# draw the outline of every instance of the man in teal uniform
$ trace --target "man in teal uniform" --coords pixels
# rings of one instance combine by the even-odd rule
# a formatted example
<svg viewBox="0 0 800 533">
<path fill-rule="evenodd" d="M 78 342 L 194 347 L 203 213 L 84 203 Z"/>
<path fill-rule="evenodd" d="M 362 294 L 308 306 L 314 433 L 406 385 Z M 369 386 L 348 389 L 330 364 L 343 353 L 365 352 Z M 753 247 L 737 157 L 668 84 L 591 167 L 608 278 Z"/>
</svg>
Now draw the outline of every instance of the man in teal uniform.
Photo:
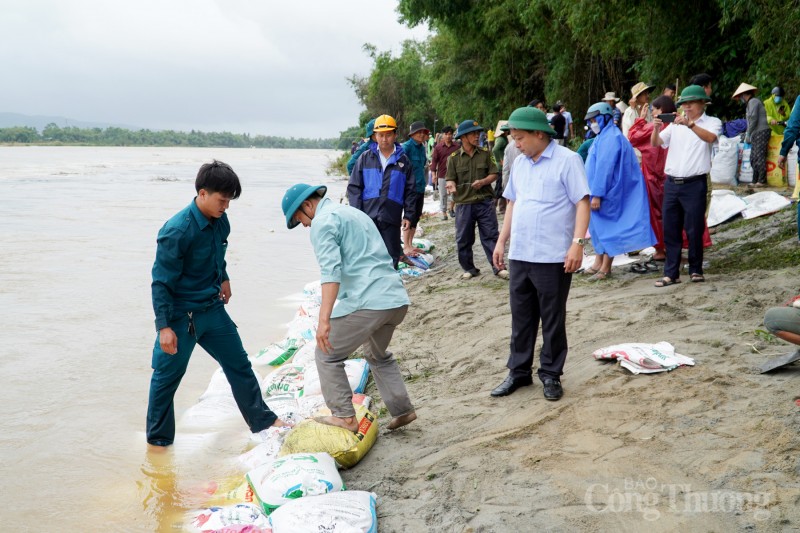
<svg viewBox="0 0 800 533">
<path fill-rule="evenodd" d="M 152 362 L 153 373 L 151 381 L 147 417 L 147 442 L 154 446 L 167 446 L 173 443 L 175 434 L 174 395 L 186 370 L 195 345 L 200 344 L 220 365 L 230 385 L 236 402 L 251 431 L 257 433 L 272 426 L 287 426 L 266 405 L 235 325 L 224 309 L 232 295 L 225 259 L 230 227 L 226 212 L 231 200 L 239 197 L 241 190 L 239 179 L 231 167 L 221 162 L 215 161 L 201 166 L 195 184 L 197 195 L 189 205 L 166 222 L 158 234 L 156 257 L 152 272 L 152 298 L 158 334 L 153 351 Z"/>
<path fill-rule="evenodd" d="M 316 418 L 318 422 L 334 425 L 357 433 L 358 426 L 352 401 L 352 393 L 344 367 L 344 361 L 362 345 L 382 399 L 392 417 L 387 429 L 396 429 L 416 420 L 415 409 L 409 397 L 396 359 L 386 350 L 396 327 L 403 321 L 410 302 L 402 282 L 392 265 L 388 251 L 378 230 L 369 216 L 355 208 L 333 202 L 325 197 L 326 187 L 297 184 L 288 189 L 282 201 L 282 208 L 289 230 L 300 224 L 311 229 L 311 242 L 320 268 L 322 299 L 316 338 L 316 362 L 324 399 L 333 416 Z"/>
<path fill-rule="evenodd" d="M 410 228 L 404 232 L 404 254 L 409 255 L 415 253 L 412 244 L 417 225 L 421 217 L 423 208 L 426 184 L 426 178 L 425 174 L 427 162 L 426 140 L 430 133 L 421 120 L 410 124 L 409 139 L 401 145 L 405 153 L 411 161 L 415 182 L 416 199 L 415 204 L 415 213 L 410 221 Z"/>
</svg>

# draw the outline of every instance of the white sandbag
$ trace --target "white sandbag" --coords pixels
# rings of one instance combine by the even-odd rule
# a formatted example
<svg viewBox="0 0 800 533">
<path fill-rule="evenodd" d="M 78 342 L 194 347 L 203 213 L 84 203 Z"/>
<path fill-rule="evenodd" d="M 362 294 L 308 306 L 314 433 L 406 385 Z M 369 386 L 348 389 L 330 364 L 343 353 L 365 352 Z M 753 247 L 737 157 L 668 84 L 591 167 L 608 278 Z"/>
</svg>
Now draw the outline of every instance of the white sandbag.
<svg viewBox="0 0 800 533">
<path fill-rule="evenodd" d="M 307 342 L 305 338 L 298 336 L 296 337 L 288 337 L 278 342 L 272 344 L 260 350 L 253 358 L 253 364 L 274 366 L 278 366 L 291 359 L 295 352 Z"/>
<path fill-rule="evenodd" d="M 416 237 L 412 239 L 412 246 L 421 250 L 426 253 L 431 251 L 436 247 L 430 240 L 422 238 L 416 238 Z"/>
<path fill-rule="evenodd" d="M 304 380 L 303 368 L 292 364 L 290 364 L 279 368 L 266 376 L 262 382 L 262 388 L 265 398 L 271 396 L 288 395 L 286 394 L 297 396 L 303 388 Z"/>
<path fill-rule="evenodd" d="M 314 496 L 346 490 L 334 460 L 328 453 L 299 453 L 284 456 L 250 471 L 246 475 L 247 480 L 262 505 L 262 510 L 268 514 L 290 501 L 309 496 Z"/>
<path fill-rule="evenodd" d="M 366 387 L 369 374 L 369 365 L 365 359 L 360 358 L 358 359 L 349 359 L 344 362 L 344 368 L 351 388 L 354 393 L 363 393 Z M 305 383 L 301 396 L 310 395 L 308 396 L 320 395 L 322 391 L 319 375 L 316 365 L 306 367 L 305 374 Z"/>
<path fill-rule="evenodd" d="M 415 235 L 415 237 L 421 238 L 424 237 L 425 231 L 421 224 L 420 226 L 419 223 L 416 228 Z"/>
<path fill-rule="evenodd" d="M 728 185 L 736 185 L 736 180 L 738 165 L 738 138 L 730 138 L 723 136 L 719 136 L 719 141 L 718 148 L 714 156 L 710 173 L 712 183 Z"/>
<path fill-rule="evenodd" d="M 713 227 L 726 221 L 739 214 L 747 208 L 747 203 L 741 198 L 736 195 L 734 191 L 725 189 L 717 189 L 712 191 L 707 220 L 708 227 Z"/>
<path fill-rule="evenodd" d="M 273 528 L 273 533 L 318 533 L 322 531 L 330 533 L 377 533 L 376 496 L 372 492 L 358 491 L 344 491 L 303 498 L 289 502 L 274 511 L 270 516 L 270 522 Z"/>
<path fill-rule="evenodd" d="M 786 163 L 787 169 L 787 177 L 789 187 L 795 187 L 797 180 L 798 148 L 798 147 L 795 143 L 792 148 L 788 154 Z"/>
<path fill-rule="evenodd" d="M 220 425 L 241 420 L 241 413 L 232 395 L 231 396 L 221 395 L 209 397 L 197 403 L 189 408 L 183 415 L 180 420 L 180 427 L 201 430 L 218 429 Z"/>
<path fill-rule="evenodd" d="M 318 320 L 306 314 L 307 315 L 297 315 L 288 325 L 287 337 L 292 338 L 302 339 L 307 342 L 315 339 Z"/>
<path fill-rule="evenodd" d="M 773 191 L 762 191 L 743 198 L 747 205 L 746 209 L 742 213 L 743 218 L 750 219 L 769 214 L 774 213 L 790 205 L 790 200 Z"/>
<path fill-rule="evenodd" d="M 241 503 L 233 505 L 208 508 L 187 513 L 184 531 L 202 533 L 220 531 L 232 526 L 253 526 L 258 531 L 266 531 L 270 529 L 269 519 L 256 505 L 247 503 Z M 251 529 L 247 531 L 255 531 Z"/>
<path fill-rule="evenodd" d="M 292 428 L 287 426 L 277 427 L 273 426 L 258 433 L 251 434 L 251 439 L 255 442 L 259 443 L 252 449 L 238 456 L 237 461 L 238 466 L 245 472 L 252 470 L 277 458 L 286 436 Z"/>
<path fill-rule="evenodd" d="M 307 395 L 305 394 L 297 399 L 298 407 L 300 416 L 307 419 L 317 416 L 323 416 L 329 414 L 324 398 L 320 391 L 320 394 Z M 369 409 L 371 405 L 371 397 L 361 393 L 355 393 L 352 398 L 352 402 L 355 406 L 362 405 Z M 328 411 L 324 413 L 321 411 Z"/>
<path fill-rule="evenodd" d="M 425 261 L 432 267 L 435 261 L 435 260 L 433 255 L 429 253 L 423 253 L 418 256 Z"/>
<path fill-rule="evenodd" d="M 403 277 L 414 278 L 422 276 L 426 272 L 418 267 L 411 266 L 413 267 L 404 267 L 398 268 L 398 273 Z"/>
<path fill-rule="evenodd" d="M 316 341 L 305 343 L 298 351 L 297 349 L 291 361 L 292 365 L 303 367 L 304 369 L 315 364 Z"/>
<path fill-rule="evenodd" d="M 293 424 L 299 423 L 304 418 L 299 413 L 298 404 L 297 400 L 293 394 L 278 395 L 267 396 L 265 401 L 270 410 L 276 414 L 280 420 Z"/>
<path fill-rule="evenodd" d="M 321 284 L 320 280 L 316 280 L 308 283 L 304 286 L 303 293 L 306 300 L 317 304 L 321 304 Z"/>
<path fill-rule="evenodd" d="M 740 156 L 741 162 L 739 170 L 738 179 L 740 183 L 753 183 L 753 170 L 750 159 L 751 155 L 751 148 L 745 149 L 740 143 Z"/>
</svg>

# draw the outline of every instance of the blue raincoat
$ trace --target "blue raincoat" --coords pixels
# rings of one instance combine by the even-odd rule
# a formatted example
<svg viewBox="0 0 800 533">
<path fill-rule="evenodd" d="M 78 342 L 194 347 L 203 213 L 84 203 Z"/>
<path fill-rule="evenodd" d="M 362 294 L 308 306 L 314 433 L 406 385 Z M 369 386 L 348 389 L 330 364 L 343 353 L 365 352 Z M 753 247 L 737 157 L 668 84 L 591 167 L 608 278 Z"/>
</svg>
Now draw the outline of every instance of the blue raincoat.
<svg viewBox="0 0 800 533">
<path fill-rule="evenodd" d="M 599 210 L 591 212 L 589 228 L 595 252 L 614 256 L 652 246 L 657 242 L 650 223 L 649 203 L 645 182 L 634 149 L 619 129 L 606 116 L 600 115 L 597 122 L 603 122 L 601 131 L 595 139 L 589 150 L 585 165 L 591 197 L 601 197 L 601 206 Z"/>
</svg>

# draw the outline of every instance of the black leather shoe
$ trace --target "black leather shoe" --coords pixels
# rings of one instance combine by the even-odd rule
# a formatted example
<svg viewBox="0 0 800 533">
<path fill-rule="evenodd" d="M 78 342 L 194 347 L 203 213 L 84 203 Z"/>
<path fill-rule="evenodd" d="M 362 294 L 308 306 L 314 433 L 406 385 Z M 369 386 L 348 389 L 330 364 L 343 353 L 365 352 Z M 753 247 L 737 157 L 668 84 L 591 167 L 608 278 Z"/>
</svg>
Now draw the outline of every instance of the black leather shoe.
<svg viewBox="0 0 800 533">
<path fill-rule="evenodd" d="M 501 384 L 491 391 L 490 395 L 494 397 L 498 397 L 510 395 L 520 387 L 532 385 L 532 377 L 522 377 L 514 379 L 509 375 Z"/>
<path fill-rule="evenodd" d="M 563 390 L 560 381 L 552 378 L 547 379 L 543 380 L 543 391 L 545 399 L 555 401 L 560 399 L 563 395 Z"/>
</svg>

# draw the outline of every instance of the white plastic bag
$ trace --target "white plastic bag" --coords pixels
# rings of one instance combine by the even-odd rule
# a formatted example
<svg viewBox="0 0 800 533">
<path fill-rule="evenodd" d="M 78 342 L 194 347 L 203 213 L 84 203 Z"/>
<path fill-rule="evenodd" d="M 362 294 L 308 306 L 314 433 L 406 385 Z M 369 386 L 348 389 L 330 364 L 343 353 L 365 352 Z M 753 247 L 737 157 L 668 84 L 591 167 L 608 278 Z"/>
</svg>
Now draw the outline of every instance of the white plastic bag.
<svg viewBox="0 0 800 533">
<path fill-rule="evenodd" d="M 201 430 L 219 429 L 219 426 L 235 421 L 240 420 L 241 414 L 233 396 L 221 395 L 211 396 L 197 403 L 189 408 L 180 419 L 180 424 L 182 428 L 187 428 Z"/>
<path fill-rule="evenodd" d="M 261 503 L 264 511 L 269 514 L 282 505 L 299 498 L 341 491 L 345 489 L 334 460 L 328 453 L 299 453 L 284 456 L 250 471 L 246 475 L 248 482 Z"/>
<path fill-rule="evenodd" d="M 753 179 L 753 170 L 750 159 L 751 155 L 751 148 L 745 148 L 741 144 L 741 164 L 738 179 L 740 183 L 752 183 Z"/>
<path fill-rule="evenodd" d="M 372 492 L 358 491 L 343 491 L 297 499 L 289 502 L 274 511 L 270 516 L 270 522 L 273 528 L 273 533 L 318 533 L 322 531 L 333 533 L 377 533 L 376 496 Z"/>
<path fill-rule="evenodd" d="M 762 191 L 743 198 L 747 205 L 746 209 L 742 213 L 743 218 L 750 219 L 773 213 L 785 208 L 791 204 L 790 200 L 773 191 Z"/>
<path fill-rule="evenodd" d="M 303 347 L 296 351 L 291 361 L 292 365 L 303 367 L 304 369 L 315 365 L 315 354 L 317 345 L 315 341 L 306 343 Z"/>
<path fill-rule="evenodd" d="M 422 238 L 417 238 L 415 237 L 412 241 L 412 247 L 418 248 L 424 252 L 428 253 L 434 249 L 435 245 L 430 240 Z"/>
<path fill-rule="evenodd" d="M 712 190 L 711 200 L 707 220 L 708 227 L 712 227 L 720 224 L 739 214 L 747 208 L 747 203 L 741 198 L 736 195 L 733 190 L 720 189 Z"/>
<path fill-rule="evenodd" d="M 297 399 L 293 393 L 279 395 L 267 396 L 265 400 L 268 407 L 272 411 L 277 415 L 280 420 L 294 424 L 299 423 L 304 417 L 300 417 Z"/>
<path fill-rule="evenodd" d="M 302 367 L 291 364 L 279 368 L 266 376 L 262 382 L 262 389 L 265 397 L 274 396 L 289 395 L 298 396 L 304 385 L 304 375 Z"/>
<path fill-rule="evenodd" d="M 712 165 L 710 174 L 712 183 L 728 185 L 736 185 L 736 179 L 738 163 L 738 139 L 719 136 L 719 142 L 718 149 L 712 161 Z"/>
<path fill-rule="evenodd" d="M 626 343 L 614 345 L 599 349 L 592 353 L 594 358 L 600 360 L 617 359 L 622 366 L 635 374 L 661 372 L 669 371 L 682 366 L 691 366 L 695 364 L 693 359 L 677 353 L 670 343 L 662 341 L 654 344 L 642 343 Z"/>
<path fill-rule="evenodd" d="M 279 366 L 291 358 L 298 349 L 306 343 L 306 339 L 300 336 L 296 337 L 288 337 L 276 343 L 274 343 L 260 350 L 253 359 L 254 363 L 260 365 Z"/>
</svg>

